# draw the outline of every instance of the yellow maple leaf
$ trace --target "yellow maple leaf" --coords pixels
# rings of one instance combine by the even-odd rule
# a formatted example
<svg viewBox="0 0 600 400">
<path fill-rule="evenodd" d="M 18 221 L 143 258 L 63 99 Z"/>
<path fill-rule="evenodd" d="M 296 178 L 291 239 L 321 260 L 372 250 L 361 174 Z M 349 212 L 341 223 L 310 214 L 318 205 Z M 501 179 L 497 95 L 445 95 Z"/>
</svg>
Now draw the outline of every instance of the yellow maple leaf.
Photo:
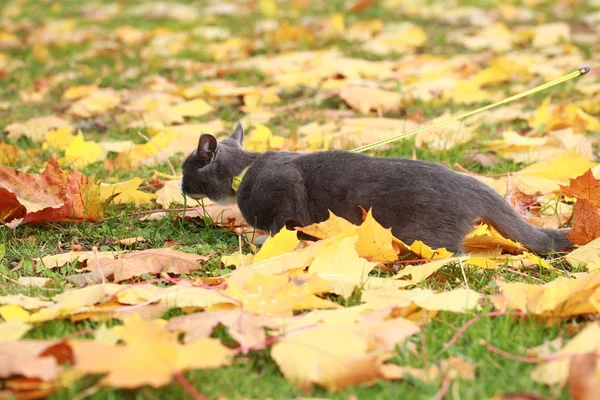
<svg viewBox="0 0 600 400">
<path fill-rule="evenodd" d="M 157 203 L 161 205 L 164 209 L 168 209 L 172 204 L 184 204 L 184 202 L 187 202 L 188 206 L 197 204 L 197 201 L 190 197 L 184 196 L 181 192 L 180 179 L 175 180 L 169 180 L 164 183 L 163 187 L 156 192 L 156 199 Z"/>
<path fill-rule="evenodd" d="M 9 165 L 14 164 L 18 160 L 20 152 L 19 148 L 16 146 L 2 142 L 0 142 L 0 164 Z"/>
<path fill-rule="evenodd" d="M 177 104 L 168 108 L 167 112 L 165 113 L 170 114 L 180 118 L 187 117 L 199 117 L 204 115 L 212 111 L 213 109 L 205 100 L 201 99 L 192 100 Z"/>
<path fill-rule="evenodd" d="M 352 108 L 364 114 L 368 114 L 372 110 L 381 113 L 385 113 L 398 110 L 406 97 L 403 94 L 396 92 L 366 87 L 351 87 L 347 88 L 343 88 L 338 95 Z"/>
<path fill-rule="evenodd" d="M 8 322 L 13 321 L 29 321 L 30 313 L 22 307 L 18 305 L 12 304 L 9 304 L 0 306 L 0 315 L 4 320 Z"/>
<path fill-rule="evenodd" d="M 285 141 L 285 138 L 273 134 L 269 127 L 255 122 L 253 131 L 244 141 L 243 145 L 246 150 L 251 151 L 262 152 L 273 149 L 281 149 Z"/>
<path fill-rule="evenodd" d="M 274 0 L 260 0 L 259 3 L 259 7 L 263 15 L 267 17 L 271 18 L 275 16 L 277 12 L 277 2 Z"/>
<path fill-rule="evenodd" d="M 289 333 L 280 339 L 272 348 L 271 355 L 287 379 L 307 388 L 313 383 L 319 384 L 330 390 L 337 390 L 348 386 L 372 381 L 381 377 L 381 369 L 384 358 L 381 353 L 393 350 L 395 346 L 421 330 L 416 324 L 400 318 L 376 322 L 346 323 L 334 325 L 323 325 Z"/>
<path fill-rule="evenodd" d="M 62 161 L 64 163 L 75 169 L 80 169 L 101 159 L 103 152 L 102 146 L 93 141 L 85 141 L 82 133 L 80 131 L 72 142 L 65 148 L 65 155 Z"/>
<path fill-rule="evenodd" d="M 54 130 L 50 131 L 47 135 L 45 141 L 42 146 L 44 149 L 57 150 L 65 150 L 78 138 L 72 134 L 72 126 L 64 126 Z"/>
<path fill-rule="evenodd" d="M 560 189 L 558 184 L 568 185 L 569 179 L 578 177 L 583 174 L 589 169 L 597 165 L 591 161 L 586 157 L 581 155 L 574 149 L 568 150 L 524 168 L 514 173 L 513 176 L 518 177 L 521 182 L 534 188 L 539 188 L 541 193 L 546 193 Z M 523 189 L 517 181 L 518 188 L 525 193 L 531 193 L 532 190 Z"/>
<path fill-rule="evenodd" d="M 34 141 L 43 141 L 51 130 L 69 125 L 68 120 L 51 115 L 50 116 L 38 117 L 32 118 L 24 122 L 16 122 L 8 125 L 3 129 L 8 132 L 7 138 L 16 140 L 24 136 L 29 138 Z"/>
<path fill-rule="evenodd" d="M 432 248 L 421 241 L 418 240 L 412 243 L 409 247 L 412 252 L 424 259 L 436 259 L 440 258 L 445 259 L 452 257 L 453 253 L 443 248 L 432 249 Z"/>
<path fill-rule="evenodd" d="M 316 276 L 290 278 L 285 275 L 265 275 L 249 269 L 249 276 L 243 283 L 229 278 L 227 290 L 222 291 L 225 295 L 240 302 L 244 310 L 266 315 L 285 316 L 291 316 L 294 310 L 321 308 L 341 308 L 337 303 L 317 297 L 316 293 L 322 293 L 330 291 L 330 283 Z"/>
<path fill-rule="evenodd" d="M 145 385 L 159 387 L 167 384 L 172 380 L 175 373 L 191 369 L 203 369 L 216 368 L 230 364 L 232 357 L 232 352 L 221 344 L 219 340 L 211 338 L 205 338 L 183 345 L 178 342 L 176 333 L 167 331 L 164 327 L 166 321 L 143 321 L 138 317 L 124 319 L 124 325 L 116 329 L 124 343 L 116 345 L 92 341 L 74 340 L 69 343 L 73 349 L 76 361 L 73 369 L 84 374 L 107 374 L 101 381 L 102 385 L 125 388 L 133 388 Z"/>
<path fill-rule="evenodd" d="M 337 216 L 330 211 L 329 212 L 329 217 L 327 220 L 320 223 L 315 223 L 305 227 L 298 228 L 298 230 L 302 232 L 320 239 L 328 239 L 340 235 L 347 234 L 354 235 L 359 227 L 342 218 Z"/>
<path fill-rule="evenodd" d="M 20 319 L 15 319 L 13 320 L 4 322 L 0 322 L 0 343 L 10 341 L 14 341 L 18 340 L 34 326 Z"/>
<path fill-rule="evenodd" d="M 528 284 L 517 282 L 499 282 L 500 295 L 492 296 L 492 300 L 496 307 L 502 310 L 513 309 L 533 314 L 560 317 L 565 317 L 598 312 L 594 303 L 600 286 L 600 271 L 596 270 L 585 274 L 575 279 L 560 277 L 549 283 L 541 285 Z"/>
<path fill-rule="evenodd" d="M 257 92 L 252 92 L 244 95 L 244 106 L 242 110 L 247 113 L 250 113 L 258 110 L 262 110 L 262 106 L 275 104 L 280 102 L 281 98 L 279 96 L 276 91 L 270 90 L 266 91 L 262 90 Z"/>
<path fill-rule="evenodd" d="M 505 238 L 494 229 L 485 224 L 481 224 L 466 236 L 463 245 L 468 252 L 478 252 L 488 250 L 493 250 L 500 248 L 508 251 L 512 253 L 518 252 L 523 250 L 523 246 L 515 241 Z M 470 263 L 474 265 L 474 261 Z"/>
<path fill-rule="evenodd" d="M 269 237 L 257 254 L 255 256 L 253 260 L 255 263 L 271 257 L 290 252 L 294 250 L 300 242 L 297 237 L 297 231 L 284 228 L 274 236 Z"/>
<path fill-rule="evenodd" d="M 551 99 L 547 98 L 528 121 L 531 127 L 538 130 L 549 131 L 571 127 L 575 133 L 579 133 L 587 131 L 596 131 L 600 130 L 600 122 L 598 119 L 584 111 L 576 105 L 571 103 L 564 103 L 556 105 L 551 104 Z"/>
<path fill-rule="evenodd" d="M 427 42 L 428 36 L 424 29 L 419 26 L 412 23 L 403 22 L 401 23 L 384 25 L 383 30 L 380 34 L 364 43 L 363 48 L 370 52 L 381 55 L 385 55 L 394 52 L 406 52 L 421 46 Z"/>
<path fill-rule="evenodd" d="M 388 262 L 392 262 L 396 260 L 398 255 L 398 247 L 397 240 L 392 236 L 391 228 L 385 229 L 374 219 L 372 212 L 370 208 L 362 224 L 358 227 L 357 231 L 358 239 L 355 246 L 359 256 L 371 261 Z"/>
<path fill-rule="evenodd" d="M 121 100 L 120 94 L 113 89 L 100 89 L 91 93 L 87 96 L 83 97 L 72 104 L 67 113 L 73 115 L 83 118 L 88 118 L 99 115 L 107 111 L 112 109 L 120 104 Z"/>
<path fill-rule="evenodd" d="M 453 89 L 444 91 L 444 97 L 458 104 L 470 104 L 487 101 L 493 98 L 492 94 L 485 90 L 481 89 L 480 83 L 473 79 L 474 80 L 462 80 L 458 81 Z"/>
<path fill-rule="evenodd" d="M 153 136 L 149 142 L 135 146 L 133 149 L 118 153 L 114 161 L 114 165 L 119 166 L 119 168 L 135 168 L 145 164 L 154 159 L 158 155 L 163 155 L 162 150 L 170 144 L 180 138 L 177 133 L 167 131 Z"/>
<path fill-rule="evenodd" d="M 444 266 L 452 262 L 458 261 L 458 258 L 447 258 L 439 260 L 431 261 L 424 264 L 414 265 L 408 265 L 391 278 L 398 281 L 393 283 L 393 286 L 398 287 L 404 287 L 413 285 L 423 281 Z M 375 282 L 369 282 L 369 287 L 377 286 Z"/>
<path fill-rule="evenodd" d="M 150 204 L 152 199 L 156 198 L 156 194 L 145 192 L 138 190 L 139 185 L 143 182 L 142 178 L 137 177 L 126 181 L 112 184 L 100 183 L 100 197 L 103 201 L 108 199 L 116 193 L 119 193 L 113 200 L 114 203 L 119 204 L 125 204 L 132 203 L 137 205 Z"/>
<path fill-rule="evenodd" d="M 339 236 L 328 241 L 316 255 L 308 270 L 309 273 L 314 274 L 335 284 L 341 282 L 335 291 L 346 298 L 350 296 L 355 287 L 366 281 L 369 273 L 377 264 L 377 262 L 371 262 L 359 256 L 356 249 L 358 236 Z"/>
<path fill-rule="evenodd" d="M 64 91 L 62 97 L 63 100 L 76 100 L 88 96 L 94 92 L 98 90 L 98 86 L 95 84 L 90 84 L 86 85 L 82 85 L 71 87 Z"/>
<path fill-rule="evenodd" d="M 600 269 L 600 238 L 598 238 L 585 245 L 571 252 L 565 256 L 566 260 L 575 268 L 580 268 L 578 267 L 584 266 L 590 271 Z"/>
<path fill-rule="evenodd" d="M 462 313 L 480 309 L 479 302 L 483 295 L 469 289 L 458 288 L 450 291 L 438 292 L 428 289 L 417 288 L 410 290 L 400 290 L 394 287 L 387 286 L 378 288 L 368 289 L 364 290 L 361 297 L 362 301 L 367 305 L 375 309 L 379 309 L 391 306 L 401 308 L 409 307 L 413 303 L 419 307 L 429 310 L 435 310 Z"/>
</svg>

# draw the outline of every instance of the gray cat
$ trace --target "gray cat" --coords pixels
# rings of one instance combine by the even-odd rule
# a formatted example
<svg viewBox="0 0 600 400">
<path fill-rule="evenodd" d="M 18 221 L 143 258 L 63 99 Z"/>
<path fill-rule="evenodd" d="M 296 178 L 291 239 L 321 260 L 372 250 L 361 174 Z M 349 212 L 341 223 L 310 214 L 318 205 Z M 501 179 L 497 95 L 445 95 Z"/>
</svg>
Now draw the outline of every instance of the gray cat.
<svg viewBox="0 0 600 400">
<path fill-rule="evenodd" d="M 527 224 L 499 194 L 486 185 L 467 175 L 457 173 L 437 163 L 395 158 L 380 158 L 344 151 L 331 151 L 303 154 L 280 152 L 253 153 L 242 150 L 244 129 L 239 123 L 232 134 L 218 143 L 214 136 L 205 133 L 200 136 L 198 148 L 189 155 L 183 164 L 182 192 L 195 199 L 207 197 L 216 202 L 236 201 L 247 223 L 259 229 L 276 233 L 285 226 L 293 228 L 327 220 L 329 210 L 355 224 L 362 223 L 362 208 L 366 210 L 372 208 L 375 219 L 386 228 L 391 228 L 394 235 L 408 244 L 419 239 L 433 248 L 442 247 L 454 252 L 462 250 L 462 241 L 472 229 L 474 221 L 479 218 L 493 226 L 504 236 L 522 243 L 534 252 L 541 253 L 565 249 L 573 244 L 563 235 L 566 230 L 544 229 Z M 235 194 L 231 181 L 249 166 Z"/>
</svg>

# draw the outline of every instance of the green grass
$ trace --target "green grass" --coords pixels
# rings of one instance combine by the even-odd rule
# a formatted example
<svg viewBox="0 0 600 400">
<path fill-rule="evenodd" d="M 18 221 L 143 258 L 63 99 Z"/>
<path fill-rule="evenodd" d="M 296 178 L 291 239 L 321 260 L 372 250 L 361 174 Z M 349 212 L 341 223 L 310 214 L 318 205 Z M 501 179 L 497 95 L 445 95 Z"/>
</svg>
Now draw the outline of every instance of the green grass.
<svg viewBox="0 0 600 400">
<path fill-rule="evenodd" d="M 114 241 L 128 237 L 142 236 L 147 240 L 132 249 L 163 248 L 166 242 L 177 242 L 179 250 L 202 254 L 237 248 L 238 236 L 207 221 L 183 221 L 174 217 L 159 221 L 141 222 L 137 213 L 148 208 L 110 205 L 104 222 L 96 223 L 23 225 L 13 231 L 0 226 L 0 243 L 5 244 L 6 254 L 0 260 L 0 273 L 11 279 L 27 276 L 49 277 L 55 286 L 44 289 L 19 285 L 0 277 L 0 295 L 21 293 L 32 296 L 52 296 L 71 286 L 65 278 L 76 273 L 74 264 L 52 270 L 39 268 L 32 260 L 42 256 L 70 250 L 72 244 L 89 251 L 94 245 L 103 250 L 120 250 Z M 569 338 L 579 322 L 567 321 L 546 327 L 528 318 L 517 319 L 507 316 L 481 319 L 468 329 L 453 347 L 444 346 L 459 328 L 475 315 L 483 315 L 489 308 L 487 304 L 483 311 L 473 314 L 440 313 L 417 335 L 398 348 L 392 362 L 424 368 L 448 357 L 460 356 L 477 366 L 475 381 L 454 381 L 448 393 L 448 399 L 484 399 L 500 393 L 529 393 L 561 399 L 568 398 L 566 390 L 550 388 L 534 383 L 528 376 L 534 366 L 502 357 L 492 353 L 480 344 L 481 340 L 512 353 L 522 355 L 529 348 L 558 337 Z M 9 101 L 10 107 L 0 110 L 0 131 L 11 123 L 53 113 L 53 107 L 66 104 L 60 97 L 65 89 L 71 86 L 96 82 L 103 87 L 141 89 L 144 76 L 159 74 L 183 86 L 202 78 L 179 67 L 167 67 L 168 60 L 186 59 L 210 63 L 210 56 L 201 50 L 206 41 L 195 37 L 188 48 L 169 58 L 142 58 L 139 46 L 133 46 L 127 54 L 103 54 L 89 59 L 77 60 L 77 56 L 93 48 L 94 40 L 78 45 L 60 45 L 48 48 L 53 62 L 47 64 L 36 60 L 30 48 L 4 51 L 9 57 L 22 61 L 25 67 L 0 79 L 0 102 Z M 306 392 L 284 379 L 266 349 L 237 357 L 233 365 L 213 371 L 192 371 L 184 374 L 194 387 L 207 398 L 262 398 L 285 399 L 306 396 L 340 399 L 355 397 L 359 399 L 431 399 L 439 389 L 440 382 L 428 384 L 412 379 L 395 382 L 386 381 L 352 387 L 333 394 L 317 386 Z M 105 39 L 115 28 L 127 24 L 148 32 L 161 28 L 182 31 L 192 30 L 198 24 L 170 20 L 156 21 L 122 14 L 100 25 L 80 17 L 77 11 L 82 2 L 72 0 L 63 2 L 30 1 L 16 20 L 40 21 L 61 18 L 75 18 L 78 27 L 100 26 L 100 38 Z M 379 155 L 387 157 L 410 157 L 439 162 L 451 167 L 457 162 L 477 173 L 502 173 L 516 170 L 522 167 L 505 160 L 490 168 L 467 162 L 468 153 L 486 152 L 483 139 L 498 137 L 498 131 L 510 127 L 518 129 L 524 124 L 517 121 L 511 124 L 483 126 L 479 131 L 481 138 L 439 154 L 414 148 L 414 140 L 403 140 Z M 376 18 L 389 22 L 408 20 L 425 28 L 431 40 L 419 52 L 443 55 L 472 54 L 460 44 L 448 42 L 445 37 L 455 27 L 405 15 L 399 10 L 389 10 L 378 4 L 360 13 L 346 13 L 348 23 Z M 506 269 L 478 271 L 466 269 L 468 287 L 483 293 L 496 294 L 495 279 L 533 283 L 555 279 L 558 273 L 540 268 L 523 270 L 525 276 L 517 275 Z M 104 388 L 91 395 L 91 399 L 176 399 L 187 398 L 182 386 L 174 382 L 158 390 L 147 387 L 132 391 Z M 25 336 L 34 339 L 60 338 L 78 331 L 98 328 L 99 322 L 55 320 L 38 325 Z M 109 115 L 97 119 L 110 125 L 107 131 L 93 126 L 95 120 L 81 122 L 86 140 L 141 140 L 136 131 L 114 124 Z M 83 173 L 96 175 L 98 179 L 117 181 L 139 176 L 150 182 L 154 170 L 170 173 L 166 164 L 129 171 L 107 172 L 100 162 L 83 169 Z M 227 27 L 233 34 L 256 39 L 253 27 L 260 15 L 251 13 L 247 15 L 212 16 L 209 24 Z M 376 60 L 401 58 L 399 53 L 384 57 L 373 54 L 343 39 L 322 39 L 317 36 L 314 45 L 305 44 L 304 48 L 338 47 L 348 56 Z M 463 106 L 417 101 L 399 112 L 385 117 L 402 118 L 422 111 L 426 119 L 467 108 Z M 41 102 L 30 105 L 19 101 L 21 91 L 30 92 L 45 78 L 69 71 L 77 72 L 73 78 L 53 85 Z M 464 284 L 462 269 L 457 265 L 444 267 L 434 278 L 419 286 L 446 290 Z M 323 1 L 289 18 L 290 23 L 298 23 L 303 16 L 323 16 L 345 11 L 346 1 Z M 527 109 L 535 109 L 549 94 L 557 101 L 579 99 L 568 84 L 524 99 Z M 274 132 L 286 134 L 296 127 L 312 121 L 312 116 L 298 118 L 286 112 L 269 123 Z M 230 71 L 221 78 L 236 81 L 240 86 L 261 84 L 268 80 L 260 71 Z M 51 399 L 69 399 L 98 382 L 99 377 L 87 377 L 52 395 Z M 216 117 L 232 123 L 244 116 L 235 107 L 225 107 L 196 120 L 207 121 Z M 40 171 L 52 153 L 47 151 L 24 159 L 17 166 L 30 166 L 30 172 Z M 314 97 L 314 90 L 295 88 L 282 94 L 284 104 Z M 219 276 L 226 272 L 215 257 L 192 276 Z M 305 109 L 346 108 L 340 99 L 330 99 L 320 104 L 308 104 Z M 23 138 L 16 143 L 23 150 L 38 148 L 39 144 Z M 123 71 L 139 67 L 138 78 L 123 78 Z M 257 49 L 256 54 L 277 54 L 277 48 Z M 575 8 L 572 22 L 577 23 L 585 8 Z M 231 341 L 224 329 L 218 329 L 213 336 Z M 184 155 L 176 155 L 170 161 L 179 168 Z M 496 2 L 480 1 L 480 7 L 495 8 Z M 182 310 L 171 310 L 164 318 L 180 314 Z M 553 18 L 544 5 L 540 11 Z M 583 52 L 590 53 L 589 45 L 582 45 Z M 130 0 L 124 7 L 142 2 Z M 495 87 L 509 89 L 509 83 Z M 558 270 L 568 267 L 557 262 Z"/>
</svg>

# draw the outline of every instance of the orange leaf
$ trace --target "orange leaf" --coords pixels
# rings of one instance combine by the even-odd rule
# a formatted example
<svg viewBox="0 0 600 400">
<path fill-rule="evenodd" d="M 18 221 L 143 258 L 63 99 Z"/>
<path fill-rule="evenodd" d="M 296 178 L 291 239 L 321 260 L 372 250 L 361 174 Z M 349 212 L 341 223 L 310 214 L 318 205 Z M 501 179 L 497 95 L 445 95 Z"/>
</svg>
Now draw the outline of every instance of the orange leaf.
<svg viewBox="0 0 600 400">
<path fill-rule="evenodd" d="M 572 230 L 567 235 L 567 236 L 571 242 L 581 245 L 587 244 L 596 238 L 600 237 L 600 209 L 596 208 L 587 199 L 580 199 L 575 204 L 573 212 L 574 217 L 573 218 Z"/>
<path fill-rule="evenodd" d="M 567 196 L 588 200 L 594 207 L 600 208 L 600 180 L 596 179 L 590 168 L 589 170 L 582 175 L 574 179 L 570 179 L 569 187 L 560 185 L 561 192 Z"/>
<path fill-rule="evenodd" d="M 54 156 L 48 162 L 46 168 L 42 174 L 31 174 L 18 171 L 16 169 L 0 165 L 0 188 L 13 195 L 3 196 L 0 202 L 0 220 L 14 228 L 22 223 L 35 222 L 82 221 L 96 221 L 101 218 L 106 207 L 114 196 L 105 200 L 101 199 L 99 185 L 93 183 L 93 179 L 76 170 L 69 173 L 60 169 Z"/>
</svg>

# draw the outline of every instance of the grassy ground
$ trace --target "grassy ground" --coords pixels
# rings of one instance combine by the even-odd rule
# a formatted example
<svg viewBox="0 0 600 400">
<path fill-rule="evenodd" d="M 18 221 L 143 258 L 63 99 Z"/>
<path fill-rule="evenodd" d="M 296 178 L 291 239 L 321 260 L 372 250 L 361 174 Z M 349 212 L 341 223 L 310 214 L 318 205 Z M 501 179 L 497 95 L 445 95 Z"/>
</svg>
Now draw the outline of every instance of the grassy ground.
<svg viewBox="0 0 600 400">
<path fill-rule="evenodd" d="M 178 242 L 180 250 L 203 254 L 237 247 L 237 236 L 223 229 L 216 228 L 206 221 L 184 221 L 173 219 L 141 223 L 136 213 L 144 208 L 110 205 L 107 211 L 107 221 L 97 224 L 47 224 L 22 226 L 14 231 L 0 226 L 0 242 L 6 245 L 6 255 L 0 262 L 0 273 L 14 279 L 23 276 L 49 276 L 55 281 L 55 289 L 43 289 L 20 286 L 0 278 L 0 295 L 13 293 L 52 296 L 66 286 L 65 276 L 75 273 L 72 264 L 57 270 L 36 270 L 32 259 L 70 249 L 73 243 L 85 248 L 118 249 L 112 242 L 125 237 L 143 236 L 147 240 L 137 248 L 162 248 L 168 240 Z M 451 399 L 481 399 L 502 393 L 531 392 L 543 396 L 567 398 L 565 390 L 554 390 L 532 382 L 528 373 L 534 366 L 492 354 L 480 344 L 481 339 L 511 353 L 522 354 L 528 348 L 558 337 L 570 337 L 578 322 L 559 323 L 546 327 L 528 319 L 516 320 L 510 317 L 482 318 L 471 327 L 453 347 L 443 345 L 473 316 L 440 313 L 424 329 L 424 333 L 409 340 L 417 348 L 415 353 L 406 346 L 398 348 L 395 362 L 422 368 L 442 358 L 458 355 L 477 365 L 477 379 L 471 382 L 455 381 L 447 395 Z M 31 46 L 5 52 L 23 61 L 23 67 L 0 80 L 0 101 L 9 105 L 0 109 L 0 127 L 36 116 L 51 114 L 65 102 L 59 97 L 68 86 L 93 82 L 116 88 L 137 88 L 144 76 L 159 74 L 178 83 L 192 82 L 199 79 L 179 68 L 168 67 L 163 59 L 150 62 L 134 51 L 123 54 L 110 54 L 77 61 L 77 56 L 95 46 L 93 41 L 80 45 L 48 48 L 52 62 L 39 61 Z M 342 399 L 356 398 L 383 399 L 430 399 L 439 391 L 439 384 L 425 384 L 416 380 L 377 383 L 371 386 L 359 386 L 331 394 L 317 387 L 306 393 L 284 379 L 266 350 L 237 358 L 233 366 L 213 371 L 197 371 L 184 374 L 199 392 L 210 398 L 272 398 L 279 399 L 308 396 Z M 105 32 L 126 24 L 145 30 L 162 28 L 184 31 L 196 27 L 191 23 L 171 21 L 152 21 L 139 17 L 118 15 L 101 24 L 82 19 L 77 12 L 80 1 L 28 1 L 18 18 L 37 24 L 50 19 L 73 18 L 82 26 L 98 26 Z M 468 272 L 467 284 L 481 293 L 495 293 L 494 279 L 529 282 L 550 281 L 556 276 L 546 270 L 525 269 L 523 277 L 502 269 L 496 271 Z M 467 162 L 466 153 L 483 150 L 481 142 L 474 141 L 441 154 L 433 154 L 423 150 L 415 151 L 419 159 L 437 161 L 450 166 L 457 162 L 477 172 L 489 173 L 508 172 L 521 167 L 505 161 L 488 169 Z M 135 391 L 103 389 L 90 397 L 94 399 L 178 399 L 187 396 L 178 382 L 160 389 L 143 388 Z M 425 20 L 417 20 L 432 39 L 421 51 L 425 53 L 445 54 L 470 53 L 464 47 L 444 40 L 453 27 Z M 134 132 L 111 123 L 110 118 L 99 117 L 98 121 L 108 123 L 108 129 L 98 127 L 93 121 L 79 121 L 87 139 L 104 140 L 128 139 L 143 142 Z M 19 102 L 19 92 L 32 90 L 42 79 L 66 71 L 83 72 L 59 85 L 33 106 Z M 74 323 L 58 320 L 39 325 L 25 336 L 29 338 L 60 338 L 69 333 L 97 327 L 96 323 L 85 321 Z M 169 171 L 166 163 L 155 168 L 107 173 L 99 163 L 82 170 L 88 174 L 97 174 L 99 179 L 115 181 L 139 176 L 149 181 L 154 169 Z M 253 22 L 259 17 L 255 14 L 215 17 L 211 24 L 228 27 L 233 34 L 252 35 Z M 425 286 L 442 289 L 454 288 L 463 280 L 460 266 L 445 267 L 435 280 L 429 280 Z M 458 107 L 421 103 L 408 106 L 404 112 L 409 115 L 420 110 L 428 120 Z M 378 4 L 352 16 L 354 20 L 376 18 L 390 21 L 403 18 Z M 311 122 L 311 112 L 297 118 L 288 114 L 277 117 L 269 125 L 274 131 Z M 324 15 L 344 10 L 345 1 L 334 1 L 304 10 L 303 14 L 291 18 L 292 22 L 310 14 Z M 343 40 L 330 43 L 317 43 L 306 48 L 338 45 L 349 56 L 375 58 Z M 199 41 L 174 57 L 207 61 L 211 58 L 200 50 L 203 43 Z M 53 395 L 52 399 L 70 399 L 95 381 L 88 378 L 79 382 L 70 390 L 64 390 Z M 383 155 L 391 157 L 412 157 L 414 142 L 405 141 Z M 225 107 L 198 120 L 207 120 L 217 117 L 235 123 L 242 114 Z M 258 72 L 225 76 L 243 85 L 252 85 L 264 79 Z M 569 84 L 550 91 L 556 100 L 576 97 Z M 197 274 L 217 276 L 225 272 L 215 259 Z M 39 170 L 50 155 L 46 150 L 29 163 L 30 171 Z M 323 104 L 307 105 L 308 109 L 345 107 L 342 103 L 331 100 Z M 525 102 L 532 108 L 537 107 L 549 93 L 529 97 Z M 121 71 L 134 67 L 140 69 L 140 75 L 133 79 L 122 76 Z M 22 149 L 40 147 L 26 138 L 15 143 Z M 496 138 L 500 126 L 492 126 L 483 133 Z M 184 155 L 172 157 L 173 164 L 179 167 Z M 291 102 L 310 96 L 300 94 L 285 101 Z M 575 19 L 587 9 L 583 7 L 571 18 Z M 480 7 L 493 7 L 493 3 L 481 2 Z M 272 54 L 276 49 L 265 48 L 262 52 Z M 537 11 L 545 13 L 547 6 L 541 5 Z M 225 330 L 216 334 L 226 338 Z M 176 315 L 178 311 L 171 311 L 168 316 Z M 127 5 L 137 4 L 128 0 Z"/>
</svg>

